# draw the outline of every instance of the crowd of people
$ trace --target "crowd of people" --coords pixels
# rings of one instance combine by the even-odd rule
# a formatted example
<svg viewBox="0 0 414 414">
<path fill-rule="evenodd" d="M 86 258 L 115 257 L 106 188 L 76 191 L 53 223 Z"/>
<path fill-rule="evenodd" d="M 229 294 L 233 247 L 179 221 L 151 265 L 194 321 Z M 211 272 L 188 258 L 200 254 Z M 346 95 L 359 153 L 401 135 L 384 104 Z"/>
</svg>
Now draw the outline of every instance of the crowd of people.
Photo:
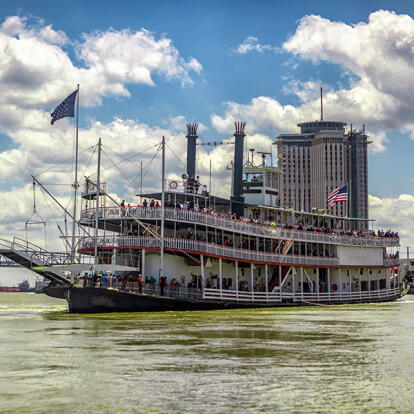
<svg viewBox="0 0 414 414">
<path fill-rule="evenodd" d="M 359 237 L 380 237 L 395 238 L 399 237 L 398 232 L 380 230 L 376 231 L 375 230 L 345 229 L 341 227 L 330 227 L 324 219 L 317 225 L 313 225 L 300 220 L 297 224 L 283 223 L 277 220 L 271 215 L 265 220 L 258 214 L 251 214 L 247 217 L 237 217 L 235 213 L 227 212 L 221 212 L 216 210 L 212 207 L 201 207 L 192 201 L 179 203 L 175 203 L 169 200 L 165 200 L 165 207 L 180 210 L 188 210 L 203 213 L 223 219 L 235 221 L 243 223 L 262 225 L 287 229 L 321 233 Z M 141 206 L 145 208 L 161 208 L 160 202 L 151 199 L 149 203 L 145 198 Z"/>
</svg>

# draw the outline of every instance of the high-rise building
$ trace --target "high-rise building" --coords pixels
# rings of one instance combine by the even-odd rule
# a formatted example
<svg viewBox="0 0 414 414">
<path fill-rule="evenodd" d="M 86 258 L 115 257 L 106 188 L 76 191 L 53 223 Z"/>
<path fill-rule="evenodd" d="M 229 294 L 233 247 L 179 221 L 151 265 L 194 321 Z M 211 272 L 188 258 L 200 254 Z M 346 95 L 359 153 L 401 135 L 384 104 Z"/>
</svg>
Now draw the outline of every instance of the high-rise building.
<svg viewBox="0 0 414 414">
<path fill-rule="evenodd" d="M 364 218 L 368 218 L 368 177 L 367 154 L 367 147 L 370 142 L 369 142 L 365 133 L 365 127 L 361 130 L 352 130 L 352 127 L 345 143 L 347 158 L 349 192 L 348 213 L 350 217 Z"/>
<path fill-rule="evenodd" d="M 301 210 L 310 212 L 314 209 L 328 209 L 327 200 L 329 194 L 336 188 L 345 184 L 349 184 L 348 201 L 337 203 L 330 210 L 334 215 L 364 218 L 368 218 L 367 155 L 367 138 L 364 132 L 358 131 L 345 132 L 346 122 L 321 121 L 307 122 L 298 124 L 301 130 L 299 134 L 280 134 L 275 141 L 278 149 L 279 159 L 279 167 L 283 172 L 281 179 L 280 194 L 281 206 L 291 207 L 297 210 Z"/>
</svg>

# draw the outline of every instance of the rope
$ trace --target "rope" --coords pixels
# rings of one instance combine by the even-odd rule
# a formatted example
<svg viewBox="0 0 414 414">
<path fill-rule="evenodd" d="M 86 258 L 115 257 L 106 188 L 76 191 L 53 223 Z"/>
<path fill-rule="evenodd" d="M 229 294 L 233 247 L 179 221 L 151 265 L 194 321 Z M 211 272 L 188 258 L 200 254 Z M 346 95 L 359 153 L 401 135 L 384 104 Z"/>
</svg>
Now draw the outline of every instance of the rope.
<svg viewBox="0 0 414 414">
<path fill-rule="evenodd" d="M 114 163 L 113 162 L 111 158 L 107 155 L 105 151 L 102 151 L 102 152 L 105 156 L 113 165 L 113 167 L 115 167 L 127 181 L 128 181 L 129 185 L 133 187 L 133 185 L 129 180 L 129 179 L 118 166 Z"/>
<path fill-rule="evenodd" d="M 186 166 L 176 154 L 168 144 L 166 142 L 166 145 L 168 148 L 176 158 L 183 167 L 185 170 Z"/>
<path fill-rule="evenodd" d="M 129 162 L 136 167 L 140 168 L 137 164 L 131 161 L 131 159 L 137 156 L 158 146 L 160 144 L 156 144 L 152 146 L 147 148 L 140 152 L 134 154 L 129 157 L 125 157 L 108 147 L 102 144 L 102 147 L 104 147 L 115 154 L 116 155 L 126 162 Z"/>
<path fill-rule="evenodd" d="M 43 174 L 50 171 L 52 169 L 66 162 L 72 160 L 73 162 L 73 156 L 59 162 L 59 163 L 53 165 L 46 169 L 47 170 L 42 171 L 36 175 L 38 177 Z M 78 155 L 80 155 L 88 151 L 94 147 L 95 146 L 92 146 L 78 153 Z"/>
<path fill-rule="evenodd" d="M 143 169 L 144 174 L 143 175 L 143 181 L 147 174 L 148 174 L 152 176 L 157 179 L 159 178 L 150 172 L 149 169 L 153 161 L 160 150 L 161 148 L 161 144 L 159 144 L 159 146 L 157 150 L 154 154 L 152 158 Z M 133 178 L 132 182 L 136 180 L 140 174 L 140 172 Z M 124 194 L 127 188 L 126 185 L 120 194 Z M 138 192 L 138 188 L 132 184 L 131 185 L 133 188 L 134 186 L 135 192 Z"/>
<path fill-rule="evenodd" d="M 97 148 L 97 144 L 87 149 L 89 150 L 93 148 L 94 149 L 87 163 L 85 168 L 80 176 L 80 179 L 82 179 L 82 176 L 83 178 L 87 169 L 88 168 L 93 156 L 95 153 Z M 66 204 L 66 209 L 68 209 L 69 205 L 70 205 L 73 199 L 73 193 L 72 193 L 67 205 Z"/>
</svg>

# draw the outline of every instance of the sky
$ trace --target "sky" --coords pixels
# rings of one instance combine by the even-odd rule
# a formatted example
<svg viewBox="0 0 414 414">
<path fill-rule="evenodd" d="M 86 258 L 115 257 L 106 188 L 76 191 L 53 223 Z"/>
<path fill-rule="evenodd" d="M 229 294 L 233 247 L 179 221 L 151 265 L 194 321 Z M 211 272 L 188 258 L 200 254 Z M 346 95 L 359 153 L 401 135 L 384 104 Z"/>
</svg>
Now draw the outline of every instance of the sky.
<svg viewBox="0 0 414 414">
<path fill-rule="evenodd" d="M 80 107 L 79 126 L 80 170 L 93 178 L 95 173 L 97 139 L 101 136 L 104 147 L 102 173 L 109 192 L 135 204 L 141 160 L 145 168 L 144 190 L 156 189 L 160 181 L 160 159 L 152 156 L 163 135 L 167 142 L 167 173 L 170 178 L 179 177 L 185 170 L 185 123 L 199 122 L 199 137 L 203 143 L 231 139 L 235 119 L 247 122 L 247 147 L 267 152 L 278 134 L 299 132 L 296 123 L 319 119 L 319 87 L 324 87 L 324 116 L 326 120 L 343 121 L 356 128 L 365 126 L 372 142 L 369 147 L 369 193 L 370 217 L 375 219 L 374 227 L 399 231 L 403 250 L 414 245 L 412 230 L 414 223 L 414 163 L 414 124 L 412 113 L 414 106 L 414 3 L 407 1 L 259 1 L 129 1 L 105 2 L 92 0 L 64 2 L 21 0 L 0 3 L 0 237 L 15 236 L 26 238 L 25 222 L 47 221 L 47 241 L 58 236 L 57 223 L 63 230 L 62 213 L 39 189 L 35 190 L 36 210 L 34 216 L 31 174 L 37 176 L 66 206 L 70 206 L 73 177 L 74 119 L 63 119 L 50 126 L 50 112 L 80 84 Z M 203 182 L 208 182 L 209 164 L 212 160 L 213 192 L 229 196 L 230 175 L 226 167 L 232 159 L 232 145 L 217 147 L 197 146 L 197 169 Z M 28 238 L 43 244 L 43 224 L 27 225 Z"/>
</svg>

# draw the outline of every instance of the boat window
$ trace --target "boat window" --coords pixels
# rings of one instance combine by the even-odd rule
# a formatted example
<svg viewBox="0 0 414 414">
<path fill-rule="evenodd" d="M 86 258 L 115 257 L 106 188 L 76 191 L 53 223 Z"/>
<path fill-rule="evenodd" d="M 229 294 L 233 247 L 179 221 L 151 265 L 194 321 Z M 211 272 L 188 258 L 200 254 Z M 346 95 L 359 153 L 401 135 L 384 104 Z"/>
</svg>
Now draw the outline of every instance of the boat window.
<svg viewBox="0 0 414 414">
<path fill-rule="evenodd" d="M 254 187 L 262 187 L 263 185 L 263 175 L 262 173 L 254 172 L 246 172 L 248 173 L 244 173 L 243 184 L 247 186 Z"/>
</svg>

